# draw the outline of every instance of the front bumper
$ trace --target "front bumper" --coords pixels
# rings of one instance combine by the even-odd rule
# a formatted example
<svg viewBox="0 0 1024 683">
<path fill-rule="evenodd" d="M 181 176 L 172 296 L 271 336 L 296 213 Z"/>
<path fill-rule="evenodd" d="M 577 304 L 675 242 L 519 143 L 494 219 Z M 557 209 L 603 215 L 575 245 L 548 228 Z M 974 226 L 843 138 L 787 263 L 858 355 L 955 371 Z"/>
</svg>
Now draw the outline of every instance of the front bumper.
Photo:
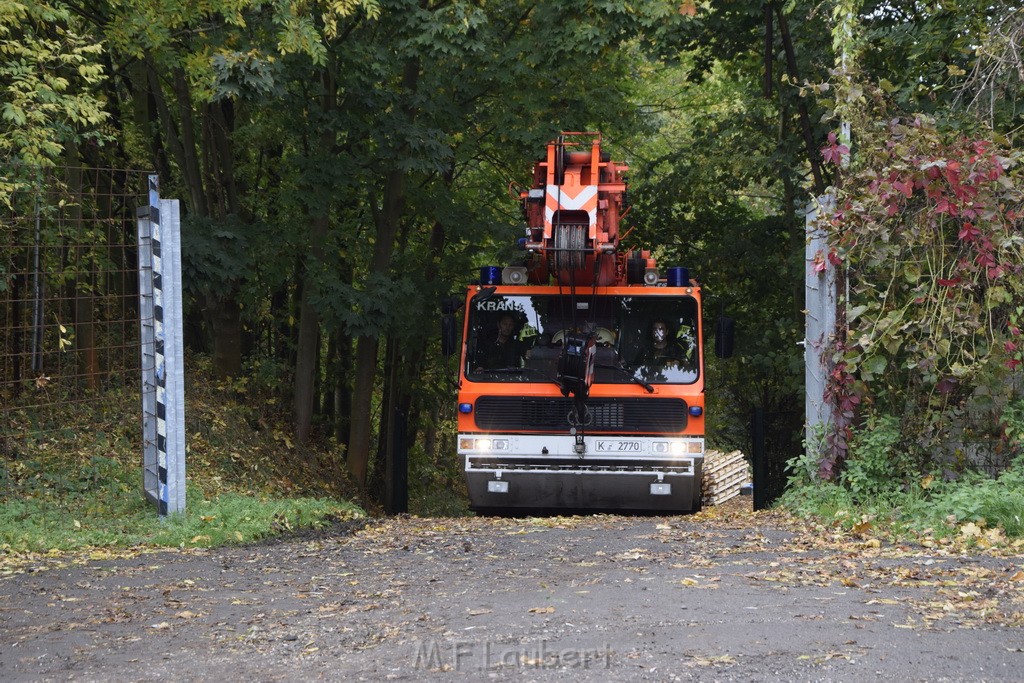
<svg viewBox="0 0 1024 683">
<path fill-rule="evenodd" d="M 567 435 L 487 435 L 483 444 L 499 448 L 459 448 L 463 457 L 471 507 L 476 510 L 505 509 L 539 509 L 684 512 L 700 509 L 703 456 L 703 438 L 682 438 L 616 436 L 589 436 L 584 439 L 585 450 L 581 457 L 574 449 L 576 439 Z M 477 446 L 480 435 L 460 435 L 460 446 Z"/>
</svg>

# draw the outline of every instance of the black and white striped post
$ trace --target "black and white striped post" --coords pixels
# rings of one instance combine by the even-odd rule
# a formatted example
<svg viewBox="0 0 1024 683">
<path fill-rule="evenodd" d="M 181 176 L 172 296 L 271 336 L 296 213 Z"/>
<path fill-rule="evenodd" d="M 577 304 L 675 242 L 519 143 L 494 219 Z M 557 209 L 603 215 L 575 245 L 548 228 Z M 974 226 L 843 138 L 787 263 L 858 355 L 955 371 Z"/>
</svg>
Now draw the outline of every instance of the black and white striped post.
<svg viewBox="0 0 1024 683">
<path fill-rule="evenodd" d="M 180 213 L 178 200 L 160 200 L 158 176 L 150 175 L 148 179 L 148 205 L 139 209 L 138 220 L 142 389 L 143 485 L 146 497 L 156 506 L 161 516 L 185 511 L 185 457 L 183 347 L 181 297 Z"/>
</svg>

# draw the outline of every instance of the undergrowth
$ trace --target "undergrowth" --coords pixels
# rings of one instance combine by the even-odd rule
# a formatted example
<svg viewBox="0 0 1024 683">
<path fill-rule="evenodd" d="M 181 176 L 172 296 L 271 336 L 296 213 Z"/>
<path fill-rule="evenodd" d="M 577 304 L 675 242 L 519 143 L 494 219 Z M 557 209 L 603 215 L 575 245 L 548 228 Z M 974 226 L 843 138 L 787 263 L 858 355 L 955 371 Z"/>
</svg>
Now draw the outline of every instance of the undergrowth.
<svg viewBox="0 0 1024 683">
<path fill-rule="evenodd" d="M 997 477 L 967 470 L 953 478 L 947 472 L 915 473 L 914 460 L 900 445 L 898 420 L 870 417 L 851 443 L 850 455 L 838 480 L 826 481 L 816 478 L 809 457 L 805 455 L 790 462 L 790 486 L 779 503 L 798 515 L 848 529 L 871 528 L 898 536 L 913 535 L 943 539 L 954 537 L 983 545 L 997 543 L 1000 538 L 1024 538 L 1024 401 L 1017 400 L 1003 414 L 1006 447 L 1016 455 Z"/>
<path fill-rule="evenodd" d="M 268 389 L 243 380 L 226 383 L 206 382 L 210 370 L 204 358 L 190 359 L 190 382 L 186 393 L 187 455 L 186 513 L 161 520 L 141 492 L 141 462 L 137 392 L 110 389 L 88 401 L 55 402 L 44 409 L 9 411 L 5 447 L 0 450 L 0 559 L 6 553 L 60 551 L 91 547 L 168 546 L 208 546 L 248 542 L 303 528 L 320 527 L 364 514 L 335 445 L 323 439 L 301 449 L 291 442 L 287 411 Z"/>
</svg>

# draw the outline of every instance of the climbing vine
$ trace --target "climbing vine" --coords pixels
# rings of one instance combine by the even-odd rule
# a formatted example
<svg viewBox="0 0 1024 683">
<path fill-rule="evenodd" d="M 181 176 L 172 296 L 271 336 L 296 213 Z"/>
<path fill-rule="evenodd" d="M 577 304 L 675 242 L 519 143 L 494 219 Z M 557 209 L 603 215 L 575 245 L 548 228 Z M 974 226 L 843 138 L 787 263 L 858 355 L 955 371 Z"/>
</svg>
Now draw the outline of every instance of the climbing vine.
<svg viewBox="0 0 1024 683">
<path fill-rule="evenodd" d="M 827 268 L 840 263 L 848 275 L 845 343 L 838 348 L 826 396 L 838 417 L 820 471 L 827 479 L 845 455 L 854 408 L 861 401 L 877 412 L 900 416 L 907 445 L 927 458 L 930 448 L 948 437 L 951 418 L 995 407 L 1012 395 L 1022 361 L 1021 323 L 1024 314 L 1024 188 L 1021 177 L 1021 153 L 991 140 L 943 130 L 924 115 L 883 121 L 856 136 L 853 162 L 836 192 L 836 208 L 825 220 L 834 248 L 823 262 Z M 832 136 L 822 152 L 824 160 L 838 165 L 850 151 Z"/>
</svg>

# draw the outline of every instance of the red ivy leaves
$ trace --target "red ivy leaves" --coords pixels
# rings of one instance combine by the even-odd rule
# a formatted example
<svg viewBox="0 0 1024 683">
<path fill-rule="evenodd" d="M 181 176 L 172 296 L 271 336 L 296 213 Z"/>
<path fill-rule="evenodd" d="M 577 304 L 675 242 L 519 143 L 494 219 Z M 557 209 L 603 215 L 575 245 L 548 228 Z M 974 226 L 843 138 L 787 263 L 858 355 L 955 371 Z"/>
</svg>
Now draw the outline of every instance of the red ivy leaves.
<svg viewBox="0 0 1024 683">
<path fill-rule="evenodd" d="M 832 480 L 838 473 L 838 468 L 846 458 L 852 433 L 855 412 L 862 399 L 854 391 L 855 380 L 844 361 L 838 361 L 829 375 L 824 393 L 824 401 L 832 407 L 832 419 L 829 432 L 826 437 L 826 448 L 819 465 L 819 476 L 825 480 Z M 836 350 L 841 353 L 845 348 L 839 343 Z"/>
<path fill-rule="evenodd" d="M 955 200 L 945 196 L 939 196 L 937 200 L 934 212 L 938 214 L 947 214 L 954 218 L 959 214 L 959 208 Z"/>
<path fill-rule="evenodd" d="M 838 267 L 842 262 L 842 258 L 834 247 L 829 249 L 827 257 L 827 261 L 821 250 L 816 253 L 814 259 L 814 271 L 818 273 L 823 273 L 827 268 L 827 263 Z"/>
<path fill-rule="evenodd" d="M 1007 367 L 1012 371 L 1016 371 L 1024 362 L 1024 344 L 1009 340 L 1004 343 L 1004 351 L 1011 357 L 1006 360 Z M 1015 324 L 1011 323 L 1008 330 L 1011 336 L 1016 339 L 1021 336 L 1021 329 Z"/>
<path fill-rule="evenodd" d="M 962 227 L 958 235 L 958 239 L 968 242 L 973 242 L 981 236 L 981 232 L 970 222 L 965 222 Z"/>
<path fill-rule="evenodd" d="M 866 296 L 885 313 L 901 309 L 900 334 L 870 352 L 888 355 L 890 372 L 870 378 L 871 387 L 855 381 L 847 366 L 838 363 L 824 393 L 833 415 L 819 472 L 826 479 L 836 476 L 846 455 L 859 399 L 872 391 L 872 400 L 889 410 L 915 401 L 905 387 L 934 387 L 954 394 L 996 375 L 976 372 L 991 361 L 1024 372 L 1024 324 L 1008 314 L 1019 304 L 1024 268 L 1019 240 L 1022 228 L 1024 191 L 1019 170 L 998 155 L 1014 156 L 990 141 L 955 138 L 938 130 L 929 121 L 892 120 L 888 131 L 866 131 L 858 157 L 836 194 L 838 209 L 827 219 L 830 241 L 853 269 L 861 290 L 851 289 L 851 299 Z M 831 134 L 821 153 L 826 162 L 840 164 L 850 151 Z M 871 324 L 867 316 L 852 320 L 849 340 L 861 339 L 864 326 Z M 822 250 L 814 264 L 820 272 L 835 264 L 830 251 Z M 968 373 L 953 383 L 950 366 L 959 357 Z M 978 329 L 989 333 L 968 338 L 958 330 Z M 876 304 L 879 292 L 891 278 L 886 300 Z M 923 253 L 940 246 L 936 260 L 926 261 Z M 939 347 L 936 337 L 950 343 Z M 953 305 L 937 305 L 946 299 Z"/>
<path fill-rule="evenodd" d="M 902 194 L 907 198 L 911 198 L 913 194 L 914 184 L 913 179 L 909 180 L 903 181 L 896 180 L 892 182 L 893 188 Z"/>
<path fill-rule="evenodd" d="M 826 163 L 832 163 L 838 166 L 842 164 L 843 155 L 850 155 L 850 150 L 847 145 L 839 144 L 836 136 L 834 132 L 828 133 L 828 144 L 821 148 L 821 152 L 823 159 Z"/>
<path fill-rule="evenodd" d="M 952 224 L 958 232 L 958 240 L 966 247 L 958 262 L 958 270 L 948 278 L 937 280 L 939 285 L 947 287 L 980 277 L 995 280 L 1009 272 L 1012 267 L 1000 262 L 999 251 L 993 245 L 991 210 L 987 209 L 999 194 L 998 180 L 1005 172 L 1001 159 L 989 151 L 993 143 L 984 140 L 968 141 L 962 140 L 944 148 L 942 156 L 934 155 L 934 148 L 922 153 L 901 158 L 893 156 L 892 165 L 887 172 L 868 181 L 866 191 L 877 198 L 884 210 L 884 216 L 862 214 L 853 218 L 868 225 L 894 219 L 900 221 L 892 228 L 899 231 L 904 227 L 897 215 L 909 210 L 914 214 L 913 202 L 932 216 L 930 225 L 937 230 Z M 838 162 L 849 149 L 838 144 L 834 134 L 830 134 L 822 153 L 828 161 Z M 1011 222 L 1016 220 L 1009 210 L 1003 216 Z M 851 225 L 840 218 L 840 224 Z M 978 200 L 985 192 L 985 201 Z M 897 155 L 893 148 L 889 154 Z"/>
</svg>

